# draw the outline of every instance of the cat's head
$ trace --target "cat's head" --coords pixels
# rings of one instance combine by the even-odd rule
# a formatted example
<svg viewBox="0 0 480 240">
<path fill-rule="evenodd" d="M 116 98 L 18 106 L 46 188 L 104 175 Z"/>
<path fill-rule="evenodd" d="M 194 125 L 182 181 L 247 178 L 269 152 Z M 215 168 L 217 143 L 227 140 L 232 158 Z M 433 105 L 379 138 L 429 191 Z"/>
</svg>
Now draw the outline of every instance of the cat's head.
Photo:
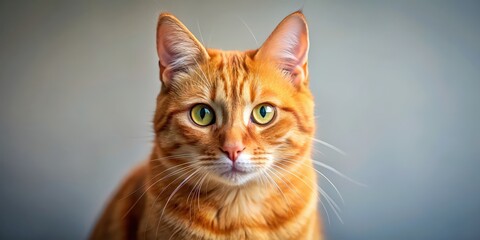
<svg viewBox="0 0 480 240">
<path fill-rule="evenodd" d="M 157 160 L 184 173 L 201 175 L 222 183 L 233 185 L 239 185 L 255 181 L 265 181 L 266 176 L 275 175 L 280 178 L 283 171 L 295 164 L 302 164 L 302 159 L 309 157 L 311 138 L 314 133 L 313 99 L 308 88 L 308 79 L 307 58 L 309 45 L 307 24 L 304 15 L 300 12 L 295 12 L 285 18 L 276 28 L 259 49 L 242 52 L 207 49 L 196 39 L 180 21 L 170 14 L 160 14 L 157 30 L 157 48 L 162 86 L 157 102 L 157 107 L 154 122 L 157 149 L 162 157 Z"/>
</svg>

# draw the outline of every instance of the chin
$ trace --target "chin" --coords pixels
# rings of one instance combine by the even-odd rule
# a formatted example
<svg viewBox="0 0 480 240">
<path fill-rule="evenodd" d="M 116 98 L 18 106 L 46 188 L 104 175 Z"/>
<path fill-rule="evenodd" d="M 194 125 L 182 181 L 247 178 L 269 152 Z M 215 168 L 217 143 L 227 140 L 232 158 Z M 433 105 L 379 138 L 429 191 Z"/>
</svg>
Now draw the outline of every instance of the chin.
<svg viewBox="0 0 480 240">
<path fill-rule="evenodd" d="M 234 171 L 226 171 L 228 172 L 220 173 L 215 173 L 215 179 L 225 185 L 230 186 L 241 186 L 246 184 L 254 180 L 257 174 L 253 172 L 247 172 L 249 173 Z"/>
</svg>

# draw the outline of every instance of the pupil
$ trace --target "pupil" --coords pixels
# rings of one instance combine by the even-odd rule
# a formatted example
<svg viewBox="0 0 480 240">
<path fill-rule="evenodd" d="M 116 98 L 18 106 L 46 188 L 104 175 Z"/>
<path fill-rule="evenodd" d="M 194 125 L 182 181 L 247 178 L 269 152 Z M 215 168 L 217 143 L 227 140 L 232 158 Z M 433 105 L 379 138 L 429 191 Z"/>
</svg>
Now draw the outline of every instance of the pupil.
<svg viewBox="0 0 480 240">
<path fill-rule="evenodd" d="M 205 109 L 207 108 L 203 108 L 201 109 L 199 114 L 200 114 L 201 119 L 204 119 L 206 114 L 208 110 Z"/>
<path fill-rule="evenodd" d="M 263 105 L 260 109 L 260 113 L 263 118 L 266 116 L 267 112 L 265 107 Z"/>
</svg>

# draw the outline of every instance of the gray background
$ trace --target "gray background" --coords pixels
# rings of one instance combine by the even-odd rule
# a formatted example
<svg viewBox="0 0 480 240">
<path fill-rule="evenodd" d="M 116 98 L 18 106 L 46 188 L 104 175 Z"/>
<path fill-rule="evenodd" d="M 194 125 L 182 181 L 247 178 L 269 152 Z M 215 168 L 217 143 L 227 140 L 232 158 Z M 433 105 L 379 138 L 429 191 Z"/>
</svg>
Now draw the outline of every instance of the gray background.
<svg viewBox="0 0 480 240">
<path fill-rule="evenodd" d="M 316 154 L 315 158 L 368 185 L 364 187 L 358 186 L 323 169 L 337 186 L 345 198 L 344 204 L 335 196 L 342 209 L 343 225 L 328 207 L 331 223 L 324 224 L 329 239 L 480 239 L 480 136 L 479 132 L 480 112 L 480 5 L 478 1 L 383 1 L 307 0 L 304 11 L 309 22 L 311 37 L 310 65 L 312 89 L 316 97 L 317 136 L 347 152 L 345 157 L 321 145 L 315 147 L 326 155 Z M 173 12 L 200 38 L 198 24 L 207 46 L 225 49 L 242 49 L 255 48 L 256 44 L 241 19 L 249 25 L 259 42 L 263 41 L 283 17 L 302 6 L 302 1 L 191 1 L 1 1 L 0 9 L 0 239 L 82 239 L 86 237 L 107 198 L 130 168 L 146 157 L 150 151 L 152 134 L 150 121 L 159 87 L 154 33 L 158 13 L 167 10 Z M 321 178 L 320 183 L 331 195 L 335 195 L 333 189 Z"/>
</svg>

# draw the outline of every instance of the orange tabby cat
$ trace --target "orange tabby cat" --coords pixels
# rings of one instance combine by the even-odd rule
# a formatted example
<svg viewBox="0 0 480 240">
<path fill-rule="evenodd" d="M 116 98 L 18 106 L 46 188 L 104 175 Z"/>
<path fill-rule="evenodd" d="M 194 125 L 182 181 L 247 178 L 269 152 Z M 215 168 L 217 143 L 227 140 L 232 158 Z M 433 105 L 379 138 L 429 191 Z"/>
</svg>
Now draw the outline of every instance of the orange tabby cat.
<svg viewBox="0 0 480 240">
<path fill-rule="evenodd" d="M 180 21 L 170 14 L 161 14 L 158 22 L 157 33 L 157 48 L 162 86 L 158 99 L 154 121 L 155 140 L 150 158 L 129 175 L 108 205 L 93 231 L 90 239 L 280 239 L 322 239 L 320 219 L 317 212 L 317 199 L 316 178 L 310 157 L 311 153 L 311 139 L 314 133 L 313 98 L 308 87 L 307 57 L 309 45 L 307 23 L 302 12 L 295 12 L 284 19 L 259 49 L 242 52 L 205 49 Z"/>
</svg>

